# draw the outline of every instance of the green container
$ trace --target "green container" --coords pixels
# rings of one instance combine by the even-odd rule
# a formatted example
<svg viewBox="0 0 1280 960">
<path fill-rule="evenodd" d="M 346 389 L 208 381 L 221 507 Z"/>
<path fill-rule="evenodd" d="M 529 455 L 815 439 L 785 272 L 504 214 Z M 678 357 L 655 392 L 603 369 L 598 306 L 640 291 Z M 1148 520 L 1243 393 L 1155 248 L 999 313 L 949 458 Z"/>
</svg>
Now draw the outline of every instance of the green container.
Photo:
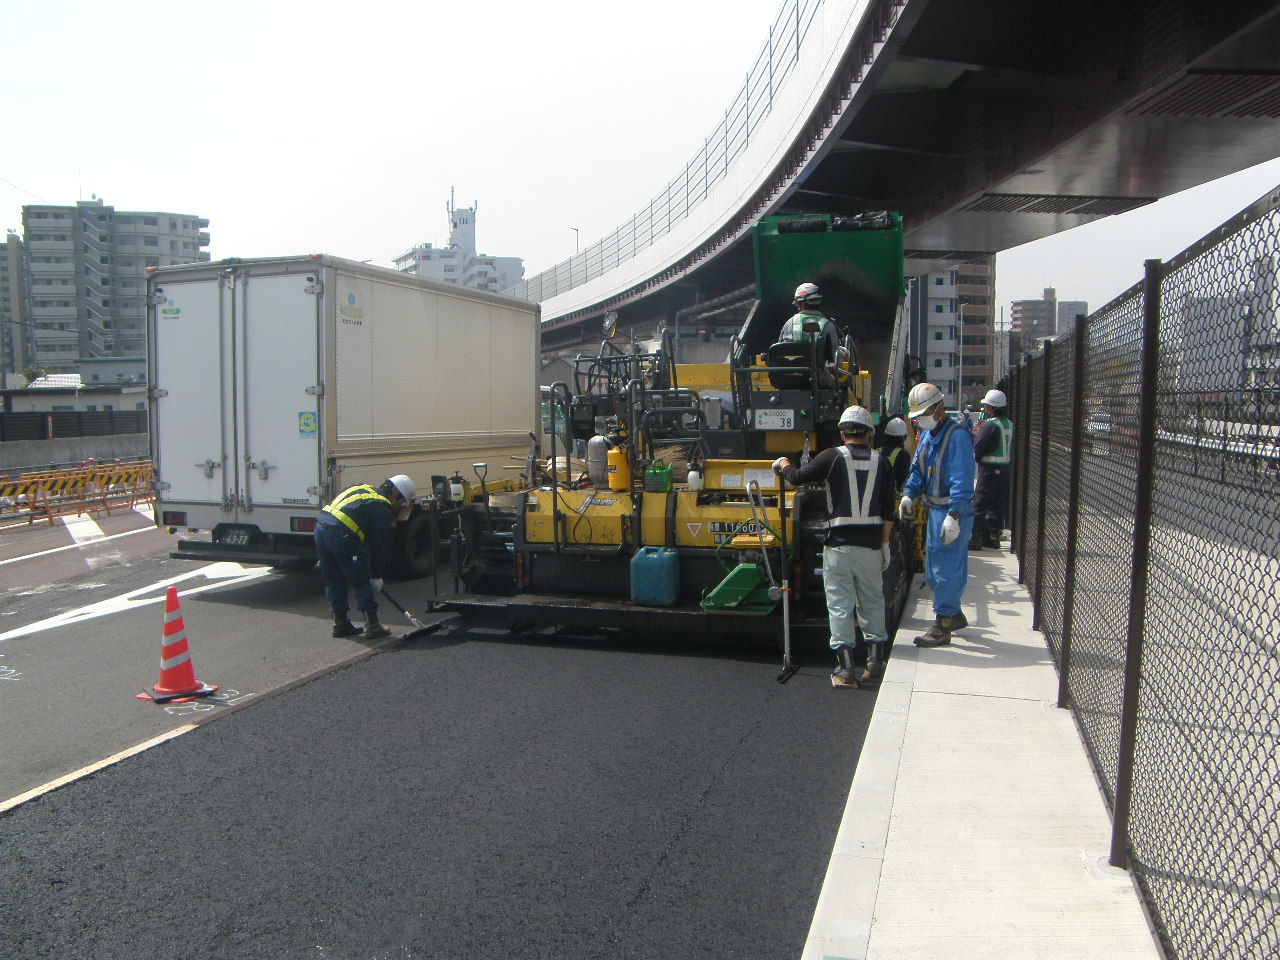
<svg viewBox="0 0 1280 960">
<path fill-rule="evenodd" d="M 644 473 L 643 489 L 647 492 L 668 492 L 672 490 L 673 486 L 671 470 L 666 464 L 656 460 Z"/>
</svg>

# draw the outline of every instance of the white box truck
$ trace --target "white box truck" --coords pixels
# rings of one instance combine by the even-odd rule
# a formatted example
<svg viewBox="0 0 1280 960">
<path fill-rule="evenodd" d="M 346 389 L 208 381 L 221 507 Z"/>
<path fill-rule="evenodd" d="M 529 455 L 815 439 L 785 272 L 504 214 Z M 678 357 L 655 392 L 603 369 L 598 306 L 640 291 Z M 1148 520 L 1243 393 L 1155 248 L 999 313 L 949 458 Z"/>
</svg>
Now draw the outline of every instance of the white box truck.
<svg viewBox="0 0 1280 960">
<path fill-rule="evenodd" d="M 312 533 L 320 508 L 346 487 L 407 473 L 416 483 L 419 498 L 397 520 L 395 563 L 403 574 L 420 577 L 430 569 L 433 530 L 448 513 L 438 508 L 450 498 L 450 476 L 472 477 L 472 464 L 487 463 L 494 474 L 529 453 L 531 431 L 539 429 L 540 308 L 534 303 L 323 255 L 217 261 L 152 269 L 147 280 L 150 442 L 156 477 L 155 518 L 160 527 L 210 532 L 210 540 L 182 540 L 173 557 L 234 560 L 278 566 L 308 565 L 315 560 Z"/>
</svg>

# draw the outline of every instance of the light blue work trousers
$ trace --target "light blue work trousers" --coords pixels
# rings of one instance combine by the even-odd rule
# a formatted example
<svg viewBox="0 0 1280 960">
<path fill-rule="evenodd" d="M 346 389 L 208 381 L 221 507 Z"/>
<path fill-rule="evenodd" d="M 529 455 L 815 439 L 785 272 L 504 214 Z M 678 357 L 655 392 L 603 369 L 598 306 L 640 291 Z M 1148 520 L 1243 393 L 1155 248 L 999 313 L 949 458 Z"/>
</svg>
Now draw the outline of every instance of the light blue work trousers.
<svg viewBox="0 0 1280 960">
<path fill-rule="evenodd" d="M 959 535 L 951 544 L 943 544 L 941 533 L 942 525 L 947 515 L 946 508 L 928 508 L 925 567 L 926 579 L 933 592 L 933 610 L 936 616 L 950 616 L 960 612 L 961 602 L 967 579 L 968 546 L 972 534 L 974 519 L 971 512 L 959 519 Z"/>
<path fill-rule="evenodd" d="M 833 650 L 842 645 L 853 647 L 856 643 L 855 618 L 866 642 L 884 642 L 887 638 L 880 549 L 845 545 L 828 545 L 823 548 L 823 576 L 830 631 L 830 645 Z"/>
</svg>

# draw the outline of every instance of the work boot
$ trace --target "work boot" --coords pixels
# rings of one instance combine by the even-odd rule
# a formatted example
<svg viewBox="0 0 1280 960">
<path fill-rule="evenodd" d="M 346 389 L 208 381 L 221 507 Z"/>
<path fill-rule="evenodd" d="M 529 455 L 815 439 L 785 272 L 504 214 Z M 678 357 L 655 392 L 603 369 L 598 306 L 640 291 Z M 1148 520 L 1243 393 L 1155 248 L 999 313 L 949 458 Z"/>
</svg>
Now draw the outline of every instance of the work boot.
<svg viewBox="0 0 1280 960">
<path fill-rule="evenodd" d="M 333 623 L 332 636 L 336 638 L 351 636 L 360 632 L 360 629 L 350 621 L 347 611 L 333 613 Z"/>
<path fill-rule="evenodd" d="M 833 687 L 844 689 L 857 689 L 859 685 L 857 680 L 852 648 L 846 645 L 841 645 L 836 648 L 838 664 L 836 669 L 831 675 L 831 680 Z"/>
<path fill-rule="evenodd" d="M 377 639 L 386 637 L 390 635 L 391 631 L 382 625 L 379 621 L 376 613 L 365 613 L 365 628 L 363 632 L 363 638 L 367 640 Z"/>
<path fill-rule="evenodd" d="M 923 634 L 915 638 L 913 642 L 919 647 L 935 647 L 951 644 L 951 632 L 950 625 L 954 618 L 950 617 L 946 618 L 947 626 L 943 625 L 943 617 L 937 616 L 933 625 Z"/>
<path fill-rule="evenodd" d="M 879 682 L 884 675 L 886 668 L 883 656 L 884 642 L 871 642 L 867 643 L 868 656 L 866 665 L 860 682 L 871 683 Z"/>
<path fill-rule="evenodd" d="M 944 616 L 939 614 L 936 619 L 940 626 L 950 632 L 965 629 L 969 624 L 965 616 L 962 611 L 958 611 L 956 614 Z"/>
</svg>

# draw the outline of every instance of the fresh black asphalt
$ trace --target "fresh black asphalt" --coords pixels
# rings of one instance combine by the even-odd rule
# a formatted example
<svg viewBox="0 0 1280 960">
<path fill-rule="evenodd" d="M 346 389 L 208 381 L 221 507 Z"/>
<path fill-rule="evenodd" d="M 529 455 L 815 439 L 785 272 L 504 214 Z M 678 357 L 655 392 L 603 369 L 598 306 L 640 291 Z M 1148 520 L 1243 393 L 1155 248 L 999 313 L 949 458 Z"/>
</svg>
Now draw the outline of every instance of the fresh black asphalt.
<svg viewBox="0 0 1280 960">
<path fill-rule="evenodd" d="M 826 663 L 811 664 L 782 686 L 773 655 L 554 640 L 512 641 L 462 628 L 449 635 L 416 639 L 202 725 L 194 731 L 0 815 L 0 958 L 283 958 L 389 960 L 519 958 L 795 958 L 804 943 L 874 700 L 874 692 L 832 690 Z"/>
</svg>

